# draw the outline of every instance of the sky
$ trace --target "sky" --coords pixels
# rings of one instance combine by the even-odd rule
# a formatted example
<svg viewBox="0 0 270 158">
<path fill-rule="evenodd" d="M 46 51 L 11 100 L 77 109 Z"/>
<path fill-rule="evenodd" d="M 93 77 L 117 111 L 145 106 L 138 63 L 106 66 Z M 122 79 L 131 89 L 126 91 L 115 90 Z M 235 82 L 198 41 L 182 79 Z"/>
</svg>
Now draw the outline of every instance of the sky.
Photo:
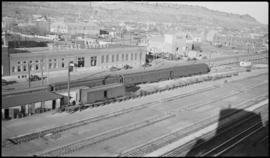
<svg viewBox="0 0 270 158">
<path fill-rule="evenodd" d="M 248 14 L 253 17 L 259 22 L 263 24 L 267 24 L 268 26 L 268 2 L 174 2 L 179 4 L 194 5 L 203 6 L 208 8 L 208 9 L 221 11 L 230 13 L 241 14 Z"/>
</svg>

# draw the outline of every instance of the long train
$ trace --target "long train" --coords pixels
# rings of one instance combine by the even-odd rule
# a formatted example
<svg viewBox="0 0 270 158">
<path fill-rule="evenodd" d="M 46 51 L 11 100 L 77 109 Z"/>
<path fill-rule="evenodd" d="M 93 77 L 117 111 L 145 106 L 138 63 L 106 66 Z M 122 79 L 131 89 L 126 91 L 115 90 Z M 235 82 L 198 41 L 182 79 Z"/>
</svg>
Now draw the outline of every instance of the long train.
<svg viewBox="0 0 270 158">
<path fill-rule="evenodd" d="M 203 74 L 210 72 L 210 69 L 208 65 L 204 63 L 195 63 L 197 64 L 192 64 L 176 66 L 167 68 L 161 68 L 156 70 L 152 70 L 137 72 L 132 72 L 123 74 L 111 75 L 103 76 L 85 80 L 79 80 L 71 81 L 70 84 L 70 88 L 74 87 L 85 86 L 93 87 L 107 84 L 116 83 L 122 83 L 127 86 L 143 83 L 152 82 L 154 82 L 176 78 L 190 76 L 194 75 Z M 55 91 L 68 88 L 67 87 L 67 82 L 62 82 L 58 83 L 55 83 L 50 85 L 50 90 Z"/>
</svg>

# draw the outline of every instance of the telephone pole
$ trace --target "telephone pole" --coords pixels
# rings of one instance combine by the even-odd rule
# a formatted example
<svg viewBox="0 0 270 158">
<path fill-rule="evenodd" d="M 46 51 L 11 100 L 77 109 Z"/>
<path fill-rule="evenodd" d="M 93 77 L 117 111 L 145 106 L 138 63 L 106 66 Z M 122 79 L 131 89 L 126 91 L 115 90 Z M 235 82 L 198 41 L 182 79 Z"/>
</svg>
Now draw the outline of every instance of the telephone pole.
<svg viewBox="0 0 270 158">
<path fill-rule="evenodd" d="M 31 68 L 30 67 L 30 62 L 28 60 L 28 85 L 30 89 L 30 83 L 31 85 L 30 81 L 31 83 L 30 72 Z"/>
<path fill-rule="evenodd" d="M 68 107 L 70 104 L 70 63 L 69 61 L 68 68 Z"/>
<path fill-rule="evenodd" d="M 41 70 L 42 70 L 41 74 L 42 80 L 42 87 L 44 84 L 44 80 L 43 77 L 44 79 L 43 74 L 44 69 L 43 71 L 44 61 L 43 63 L 44 57 L 42 55 L 41 66 Z"/>
</svg>

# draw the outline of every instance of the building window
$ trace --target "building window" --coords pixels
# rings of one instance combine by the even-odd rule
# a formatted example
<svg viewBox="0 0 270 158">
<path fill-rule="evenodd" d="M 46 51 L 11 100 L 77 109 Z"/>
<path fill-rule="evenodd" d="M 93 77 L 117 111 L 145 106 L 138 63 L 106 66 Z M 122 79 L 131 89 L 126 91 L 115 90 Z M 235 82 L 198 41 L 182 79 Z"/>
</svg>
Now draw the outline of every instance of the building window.
<svg viewBox="0 0 270 158">
<path fill-rule="evenodd" d="M 110 62 L 109 61 L 109 55 L 106 55 L 106 63 Z"/>
<path fill-rule="evenodd" d="M 15 66 L 12 67 L 12 72 L 15 72 Z"/>
<path fill-rule="evenodd" d="M 31 63 L 32 63 L 31 59 L 30 62 Z"/>
<path fill-rule="evenodd" d="M 104 56 L 102 54 L 101 59 L 101 63 L 104 63 Z"/>
<path fill-rule="evenodd" d="M 52 67 L 52 63 L 49 63 L 49 69 L 53 68 Z"/>
<path fill-rule="evenodd" d="M 39 65 L 37 63 L 36 68 L 37 71 L 39 69 Z"/>
<path fill-rule="evenodd" d="M 118 63 L 119 59 L 119 54 L 117 54 L 116 56 L 116 60 Z"/>
<path fill-rule="evenodd" d="M 57 62 L 57 59 L 54 59 L 54 62 Z"/>
<path fill-rule="evenodd" d="M 124 54 L 122 54 L 122 61 L 124 61 Z"/>
<path fill-rule="evenodd" d="M 96 66 L 96 62 L 97 58 L 98 57 L 94 56 L 92 57 L 91 58 L 91 66 Z"/>
<path fill-rule="evenodd" d="M 126 54 L 126 61 L 128 61 L 128 54 Z"/>
<path fill-rule="evenodd" d="M 133 60 L 133 53 L 131 53 L 131 60 Z"/>
<path fill-rule="evenodd" d="M 53 67 L 56 68 L 57 64 L 55 62 Z"/>
<path fill-rule="evenodd" d="M 26 61 L 22 62 L 25 64 L 26 64 Z"/>
<path fill-rule="evenodd" d="M 20 60 L 19 62 L 18 60 L 18 64 L 21 64 Z"/>
<path fill-rule="evenodd" d="M 26 71 L 26 65 L 23 66 L 23 71 Z"/>
<path fill-rule="evenodd" d="M 78 57 L 78 67 L 84 67 L 85 59 L 84 57 Z"/>
<path fill-rule="evenodd" d="M 61 65 L 63 69 L 65 67 L 64 58 L 62 58 L 62 64 Z"/>
<path fill-rule="evenodd" d="M 135 53 L 135 60 L 137 60 L 137 53 Z"/>
<path fill-rule="evenodd" d="M 21 66 L 18 66 L 17 68 L 18 72 L 21 72 Z"/>
<path fill-rule="evenodd" d="M 114 62 L 114 55 L 112 55 L 112 62 Z"/>
<path fill-rule="evenodd" d="M 39 63 L 38 59 L 37 61 L 36 59 L 36 63 Z"/>
</svg>

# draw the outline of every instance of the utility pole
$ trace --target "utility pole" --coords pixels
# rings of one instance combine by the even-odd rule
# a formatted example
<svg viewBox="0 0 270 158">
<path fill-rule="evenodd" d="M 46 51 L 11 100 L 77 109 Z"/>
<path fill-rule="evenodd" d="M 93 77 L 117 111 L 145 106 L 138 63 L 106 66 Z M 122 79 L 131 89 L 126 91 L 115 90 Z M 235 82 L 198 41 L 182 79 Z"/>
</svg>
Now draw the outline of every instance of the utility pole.
<svg viewBox="0 0 270 158">
<path fill-rule="evenodd" d="M 48 58 L 46 58 L 48 65 L 46 65 L 47 69 L 47 85 L 49 85 L 49 64 L 50 64 L 48 60 Z"/>
<path fill-rule="evenodd" d="M 30 70 L 31 70 L 30 66 L 30 62 L 28 62 L 28 85 L 30 89 L 30 81 L 31 83 L 30 76 Z"/>
<path fill-rule="evenodd" d="M 41 66 L 41 70 L 42 70 L 41 74 L 42 80 L 42 87 L 44 84 L 43 73 L 44 69 L 43 71 L 44 61 L 43 63 L 44 57 L 42 55 Z"/>
<path fill-rule="evenodd" d="M 70 63 L 69 61 L 68 68 L 68 107 L 70 104 Z"/>
</svg>

